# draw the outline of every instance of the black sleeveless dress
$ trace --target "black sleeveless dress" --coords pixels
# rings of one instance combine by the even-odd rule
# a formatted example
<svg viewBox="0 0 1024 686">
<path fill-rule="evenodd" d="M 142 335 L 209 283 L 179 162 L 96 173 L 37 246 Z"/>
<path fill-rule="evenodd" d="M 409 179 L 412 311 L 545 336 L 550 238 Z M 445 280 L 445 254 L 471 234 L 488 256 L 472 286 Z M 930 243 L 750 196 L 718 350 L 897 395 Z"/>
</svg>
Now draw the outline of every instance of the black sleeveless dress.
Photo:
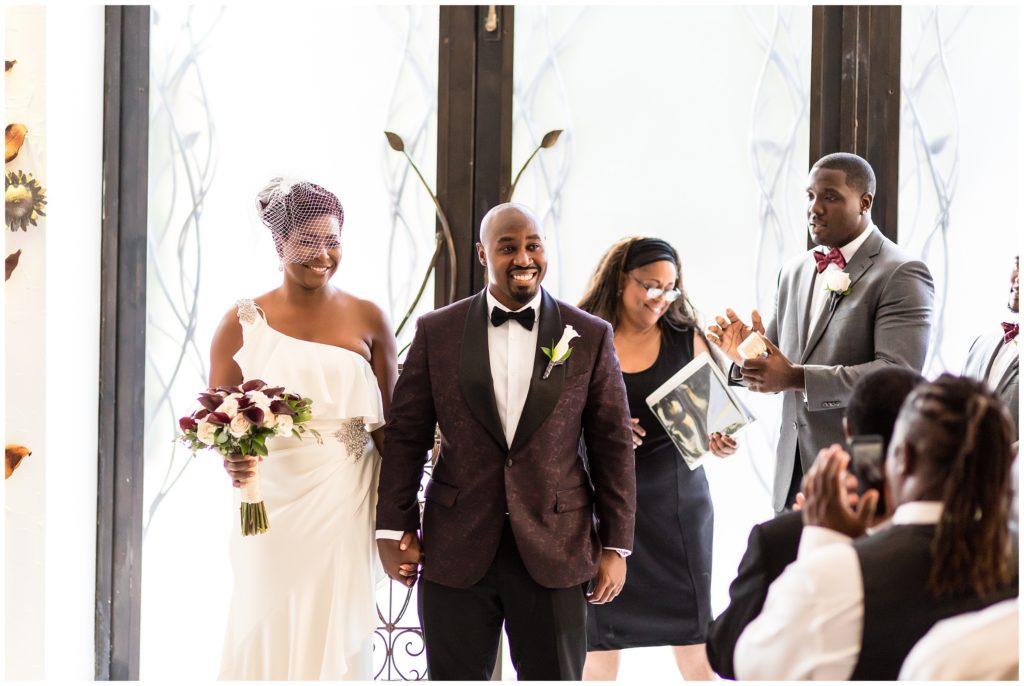
<svg viewBox="0 0 1024 686">
<path fill-rule="evenodd" d="M 605 650 L 666 645 L 691 645 L 705 642 L 707 625 L 711 619 L 710 596 L 713 514 L 708 484 L 702 467 L 691 472 L 646 403 L 646 397 L 693 359 L 693 329 L 678 330 L 665 326 L 663 330 L 660 351 L 653 366 L 639 373 L 623 373 L 631 414 L 647 432 L 644 442 L 635 452 L 637 491 L 637 509 L 633 552 L 627 559 L 627 578 L 621 594 L 612 602 L 602 605 L 588 605 L 587 630 L 588 650 Z"/>
</svg>

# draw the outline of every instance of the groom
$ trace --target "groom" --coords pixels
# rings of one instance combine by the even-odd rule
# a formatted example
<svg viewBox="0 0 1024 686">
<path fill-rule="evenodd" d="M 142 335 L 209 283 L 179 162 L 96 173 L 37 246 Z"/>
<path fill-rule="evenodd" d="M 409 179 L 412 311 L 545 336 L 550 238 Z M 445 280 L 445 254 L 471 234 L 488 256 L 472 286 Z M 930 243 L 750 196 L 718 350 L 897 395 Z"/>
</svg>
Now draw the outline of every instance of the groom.
<svg viewBox="0 0 1024 686">
<path fill-rule="evenodd" d="M 621 590 L 634 534 L 635 478 L 627 399 L 608 324 L 552 297 L 540 288 L 546 269 L 545 247 L 535 215 L 522 205 L 506 204 L 493 208 L 481 221 L 478 258 L 487 269 L 488 285 L 481 293 L 421 317 L 391 404 L 378 493 L 377 544 L 384 567 L 392 578 L 411 584 L 419 548 L 420 513 L 416 495 L 437 423 L 441 433 L 441 451 L 426 490 L 421 534 L 423 559 L 418 601 L 431 680 L 489 680 L 493 671 L 503 622 L 519 679 L 580 680 L 586 652 L 586 602 L 610 602 Z M 574 329 L 570 355 L 563 363 L 551 365 L 542 347 L 553 348 Z"/>
</svg>

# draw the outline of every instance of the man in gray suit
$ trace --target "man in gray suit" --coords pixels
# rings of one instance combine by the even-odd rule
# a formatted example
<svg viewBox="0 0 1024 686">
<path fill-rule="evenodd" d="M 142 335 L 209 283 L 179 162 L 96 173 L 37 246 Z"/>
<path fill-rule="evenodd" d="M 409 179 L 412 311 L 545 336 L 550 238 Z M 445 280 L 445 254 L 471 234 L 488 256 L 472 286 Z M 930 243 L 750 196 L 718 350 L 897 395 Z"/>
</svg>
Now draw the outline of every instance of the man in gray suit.
<svg viewBox="0 0 1024 686">
<path fill-rule="evenodd" d="M 998 327 L 980 336 L 972 343 L 963 371 L 963 375 L 972 377 L 987 384 L 1005 403 L 1013 419 L 1017 435 L 1019 435 L 1018 370 L 1019 361 L 1018 338 L 1019 325 L 1018 321 L 1019 293 L 1018 284 L 1019 256 L 1014 256 L 1013 261 L 1007 306 L 1012 315 Z"/>
<path fill-rule="evenodd" d="M 821 248 L 804 253 L 786 263 L 780 272 L 774 316 L 766 330 L 756 309 L 752 314 L 752 326 L 745 325 L 731 308 L 706 333 L 734 362 L 730 377 L 755 392 L 784 393 L 772 505 L 777 513 L 792 505 L 804 474 L 821 448 L 843 442 L 842 416 L 854 384 L 864 374 L 887 365 L 901 365 L 920 372 L 924 364 L 931 325 L 934 284 L 926 264 L 908 257 L 872 223 L 870 212 L 875 191 L 875 173 L 865 160 L 850 153 L 835 153 L 818 160 L 810 170 L 807 189 L 808 228 L 812 241 Z M 745 361 L 736 348 L 754 330 L 764 336 L 769 353 Z"/>
</svg>

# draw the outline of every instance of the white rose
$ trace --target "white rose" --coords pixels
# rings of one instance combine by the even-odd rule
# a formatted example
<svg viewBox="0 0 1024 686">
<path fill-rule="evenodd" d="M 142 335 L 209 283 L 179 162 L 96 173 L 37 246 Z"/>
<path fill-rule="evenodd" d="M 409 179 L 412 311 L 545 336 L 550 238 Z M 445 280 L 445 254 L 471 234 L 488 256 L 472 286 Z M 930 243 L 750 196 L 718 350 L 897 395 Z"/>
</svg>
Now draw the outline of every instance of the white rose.
<svg viewBox="0 0 1024 686">
<path fill-rule="evenodd" d="M 198 423 L 196 431 L 198 439 L 206 445 L 213 445 L 215 440 L 215 434 L 218 427 L 203 419 L 198 421 Z"/>
<path fill-rule="evenodd" d="M 825 283 L 825 289 L 829 291 L 836 292 L 841 294 L 846 292 L 850 287 L 851 283 L 851 279 L 848 273 L 839 269 L 835 264 L 830 264 L 824 275 Z"/>
<path fill-rule="evenodd" d="M 225 413 L 230 418 L 234 418 L 238 412 L 238 402 L 236 398 L 229 396 L 227 396 L 218 407 L 216 411 Z"/>
<path fill-rule="evenodd" d="M 250 421 L 243 414 L 236 414 L 230 423 L 229 428 L 230 435 L 236 438 L 240 438 L 248 432 L 251 425 Z"/>
<path fill-rule="evenodd" d="M 278 417 L 268 409 L 264 409 L 264 418 L 261 424 L 261 428 L 274 428 L 278 421 Z"/>
<path fill-rule="evenodd" d="M 580 335 L 570 325 L 566 325 L 561 338 L 552 351 L 552 360 L 556 362 L 562 361 L 567 355 L 569 351 L 569 342 Z"/>
<path fill-rule="evenodd" d="M 293 430 L 294 424 L 293 418 L 289 415 L 285 414 L 281 414 L 276 417 L 276 434 L 283 436 L 290 436 Z"/>
<path fill-rule="evenodd" d="M 254 391 L 247 394 L 250 400 L 256 405 L 262 408 L 265 407 L 269 408 L 272 400 L 261 391 Z"/>
</svg>

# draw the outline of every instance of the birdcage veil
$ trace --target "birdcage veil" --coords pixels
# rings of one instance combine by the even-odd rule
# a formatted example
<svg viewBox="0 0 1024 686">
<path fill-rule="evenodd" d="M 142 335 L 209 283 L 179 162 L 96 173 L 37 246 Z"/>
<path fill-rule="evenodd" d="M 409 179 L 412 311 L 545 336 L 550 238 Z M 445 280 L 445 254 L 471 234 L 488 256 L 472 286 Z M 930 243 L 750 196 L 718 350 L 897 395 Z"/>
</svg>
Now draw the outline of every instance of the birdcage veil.
<svg viewBox="0 0 1024 686">
<path fill-rule="evenodd" d="M 338 198 L 320 185 L 294 177 L 276 177 L 257 193 L 255 201 L 257 212 L 262 222 L 270 229 L 277 251 L 283 262 L 308 263 L 324 250 L 339 247 L 340 233 L 344 220 L 344 210 Z M 337 223 L 330 221 L 330 217 L 337 218 Z"/>
</svg>

